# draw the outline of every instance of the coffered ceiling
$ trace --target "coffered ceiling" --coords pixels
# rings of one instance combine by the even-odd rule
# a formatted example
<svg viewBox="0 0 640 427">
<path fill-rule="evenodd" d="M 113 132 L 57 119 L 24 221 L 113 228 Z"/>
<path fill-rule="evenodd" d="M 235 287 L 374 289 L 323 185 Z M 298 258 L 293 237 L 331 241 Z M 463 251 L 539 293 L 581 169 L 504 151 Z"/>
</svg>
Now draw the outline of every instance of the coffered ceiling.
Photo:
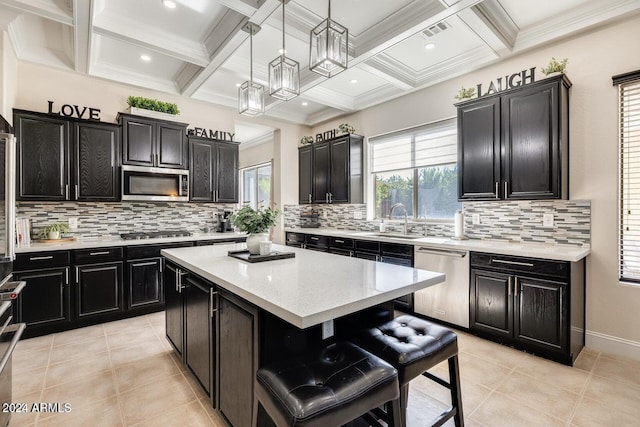
<svg viewBox="0 0 640 427">
<path fill-rule="evenodd" d="M 266 115 L 293 122 L 310 125 L 371 106 L 401 95 L 468 72 L 522 51 L 640 11 L 640 0 L 393 0 L 333 0 L 331 17 L 349 29 L 350 64 L 347 71 L 328 79 L 309 71 L 309 32 L 327 15 L 327 0 L 291 0 L 286 7 L 286 55 L 300 62 L 302 94 L 286 103 L 266 96 Z M 254 37 L 254 80 L 268 86 L 268 63 L 280 54 L 282 32 L 281 4 L 279 0 L 175 0 L 176 9 L 166 8 L 161 0 L 0 0 L 0 29 L 7 30 L 20 60 L 28 61 L 236 108 L 238 84 L 249 79 L 249 36 L 241 29 L 248 20 L 263 27 Z M 150 56 L 149 62 L 141 61 L 141 54 Z M 433 49 L 424 48 L 431 42 Z"/>
</svg>

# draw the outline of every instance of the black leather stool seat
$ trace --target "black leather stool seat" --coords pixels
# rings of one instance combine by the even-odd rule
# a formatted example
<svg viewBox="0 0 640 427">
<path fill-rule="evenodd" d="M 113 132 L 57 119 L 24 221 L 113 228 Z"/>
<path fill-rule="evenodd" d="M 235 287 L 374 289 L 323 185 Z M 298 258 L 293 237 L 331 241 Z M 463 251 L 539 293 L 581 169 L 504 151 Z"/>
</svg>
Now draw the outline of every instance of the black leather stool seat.
<svg viewBox="0 0 640 427">
<path fill-rule="evenodd" d="M 277 426 L 293 426 L 318 427 L 339 426 L 347 423 L 375 408 L 395 399 L 398 406 L 399 388 L 396 369 L 385 361 L 349 342 L 338 342 L 323 349 L 318 353 L 304 355 L 295 359 L 281 361 L 270 366 L 259 369 L 256 375 L 255 397 L 269 415 Z"/>
<path fill-rule="evenodd" d="M 452 406 L 449 410 L 441 415 L 432 425 L 437 426 L 441 425 L 453 416 L 456 426 L 464 426 L 462 408 L 458 361 L 458 353 L 457 336 L 453 331 L 428 321 L 409 315 L 403 315 L 372 328 L 366 329 L 353 338 L 354 342 L 363 348 L 382 358 L 394 366 L 398 371 L 399 382 L 401 389 L 401 408 L 406 411 L 408 395 L 408 385 L 411 380 L 422 375 L 449 389 L 451 393 Z M 449 373 L 449 383 L 425 371 L 446 360 L 448 361 Z M 406 414 L 402 413 L 403 425 L 406 425 Z"/>
<path fill-rule="evenodd" d="M 445 360 L 457 354 L 457 336 L 453 331 L 433 323 L 408 315 L 403 315 L 367 331 L 356 338 L 355 342 L 395 366 L 398 370 L 400 387 L 432 367 Z"/>
</svg>

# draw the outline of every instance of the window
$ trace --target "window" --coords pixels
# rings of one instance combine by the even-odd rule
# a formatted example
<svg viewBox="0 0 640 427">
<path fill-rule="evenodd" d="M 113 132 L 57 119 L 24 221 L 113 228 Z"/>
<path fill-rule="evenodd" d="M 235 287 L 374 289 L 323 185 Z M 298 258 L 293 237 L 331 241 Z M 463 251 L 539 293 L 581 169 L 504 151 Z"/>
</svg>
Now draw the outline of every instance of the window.
<svg viewBox="0 0 640 427">
<path fill-rule="evenodd" d="M 375 218 L 387 217 L 392 206 L 397 203 L 401 203 L 406 207 L 409 217 L 416 219 L 452 219 L 456 210 L 461 209 L 461 205 L 457 199 L 457 142 L 456 119 L 451 119 L 368 139 L 371 146 L 371 171 L 374 190 Z M 402 209 L 394 211 L 394 216 L 404 216 Z"/>
<path fill-rule="evenodd" d="M 248 205 L 255 209 L 269 207 L 271 202 L 271 175 L 272 167 L 270 163 L 242 169 L 241 174 L 242 185 L 241 200 L 243 205 Z"/>
<path fill-rule="evenodd" d="M 619 280 L 625 282 L 640 285 L 640 71 L 613 77 L 614 84 L 618 84 L 619 94 L 619 164 L 620 180 L 619 207 L 620 211 L 619 220 Z"/>
</svg>

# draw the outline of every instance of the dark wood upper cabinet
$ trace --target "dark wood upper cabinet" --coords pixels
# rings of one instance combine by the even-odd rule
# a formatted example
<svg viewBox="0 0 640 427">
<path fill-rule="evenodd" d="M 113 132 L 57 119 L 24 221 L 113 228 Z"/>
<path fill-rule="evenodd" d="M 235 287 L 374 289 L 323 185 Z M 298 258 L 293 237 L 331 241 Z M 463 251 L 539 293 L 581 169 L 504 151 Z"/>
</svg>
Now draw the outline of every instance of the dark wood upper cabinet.
<svg viewBox="0 0 640 427">
<path fill-rule="evenodd" d="M 69 199 L 69 178 L 70 174 L 69 153 L 69 121 L 65 119 L 36 113 L 16 110 L 14 114 L 14 124 L 17 141 L 17 200 L 53 200 L 61 201 Z"/>
<path fill-rule="evenodd" d="M 299 148 L 299 203 L 363 203 L 363 137 L 355 134 L 344 135 L 322 142 Z"/>
<path fill-rule="evenodd" d="M 238 203 L 238 168 L 239 148 L 238 143 L 225 141 L 214 140 L 198 137 L 189 137 L 191 181 L 190 201 L 205 202 Z"/>
<path fill-rule="evenodd" d="M 122 164 L 184 169 L 188 168 L 186 129 L 188 124 L 172 122 L 119 113 L 117 117 L 122 128 Z"/>
<path fill-rule="evenodd" d="M 74 175 L 74 195 L 76 200 L 118 201 L 120 197 L 118 166 L 119 158 L 120 127 L 116 125 L 96 123 L 76 122 L 74 126 L 74 162 L 75 166 Z"/>
<path fill-rule="evenodd" d="M 484 200 L 507 199 L 512 200 L 565 199 L 569 197 L 568 163 L 569 139 L 569 90 L 571 83 L 563 74 L 489 97 L 458 103 L 458 158 L 459 200 Z"/>
<path fill-rule="evenodd" d="M 299 162 L 299 204 L 312 203 L 312 189 L 313 172 L 312 161 L 313 161 L 312 154 L 312 146 L 310 145 L 299 148 L 298 154 Z"/>
</svg>

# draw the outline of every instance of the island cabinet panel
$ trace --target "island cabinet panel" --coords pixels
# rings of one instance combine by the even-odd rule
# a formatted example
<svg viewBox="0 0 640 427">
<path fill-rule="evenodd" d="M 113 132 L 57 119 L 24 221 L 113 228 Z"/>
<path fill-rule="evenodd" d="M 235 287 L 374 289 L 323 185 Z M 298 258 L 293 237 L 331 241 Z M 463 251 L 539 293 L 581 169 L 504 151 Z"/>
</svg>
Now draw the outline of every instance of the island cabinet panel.
<svg viewBox="0 0 640 427">
<path fill-rule="evenodd" d="M 571 365 L 584 345 L 584 260 L 575 263 L 472 252 L 470 259 L 471 268 L 470 277 L 470 328 L 472 332 L 487 338 L 508 344 L 563 363 Z"/>
<path fill-rule="evenodd" d="M 69 158 L 69 138 L 70 128 L 67 120 L 53 116 L 20 111 L 22 112 L 14 112 L 14 125 L 17 142 L 17 200 L 68 200 L 69 196 L 70 167 Z"/>
<path fill-rule="evenodd" d="M 255 374 L 258 368 L 259 355 L 258 346 L 258 313 L 256 308 L 227 292 L 220 291 L 219 295 L 217 315 L 218 321 L 218 410 L 232 426 L 250 426 L 252 421 L 253 401 L 253 386 Z"/>
<path fill-rule="evenodd" d="M 162 288 L 162 278 L 163 258 L 149 258 L 143 259 L 127 261 L 127 267 L 128 307 L 133 308 L 156 304 L 162 304 L 164 300 Z"/>
<path fill-rule="evenodd" d="M 167 121 L 120 113 L 117 117 L 122 128 L 122 163 L 130 165 L 147 166 L 178 169 L 188 169 L 186 129 L 187 124 Z"/>
<path fill-rule="evenodd" d="M 202 202 L 238 203 L 238 175 L 239 143 L 189 136 L 191 180 L 190 201 Z"/>
<path fill-rule="evenodd" d="M 214 342 L 214 335 L 215 326 L 213 316 L 213 291 L 212 284 L 191 274 L 185 277 L 184 301 L 185 311 L 184 317 L 185 345 L 185 362 L 207 394 L 211 394 L 213 368 L 215 361 L 212 349 Z"/>
<path fill-rule="evenodd" d="M 117 125 L 81 122 L 83 123 L 74 123 L 74 162 L 75 168 L 74 177 L 74 195 L 76 200 L 88 200 L 117 201 L 120 197 L 118 166 L 119 161 L 120 129 Z"/>
<path fill-rule="evenodd" d="M 513 200 L 568 199 L 569 105 L 569 90 L 571 83 L 563 74 L 506 91 L 490 97 L 470 100 L 458 104 L 458 196 L 460 200 L 482 200 L 505 199 Z"/>
<path fill-rule="evenodd" d="M 166 337 L 179 355 L 183 355 L 184 323 L 184 305 L 182 291 L 182 280 L 183 271 L 178 267 L 171 263 L 167 263 L 164 270 L 165 294 Z"/>
</svg>

